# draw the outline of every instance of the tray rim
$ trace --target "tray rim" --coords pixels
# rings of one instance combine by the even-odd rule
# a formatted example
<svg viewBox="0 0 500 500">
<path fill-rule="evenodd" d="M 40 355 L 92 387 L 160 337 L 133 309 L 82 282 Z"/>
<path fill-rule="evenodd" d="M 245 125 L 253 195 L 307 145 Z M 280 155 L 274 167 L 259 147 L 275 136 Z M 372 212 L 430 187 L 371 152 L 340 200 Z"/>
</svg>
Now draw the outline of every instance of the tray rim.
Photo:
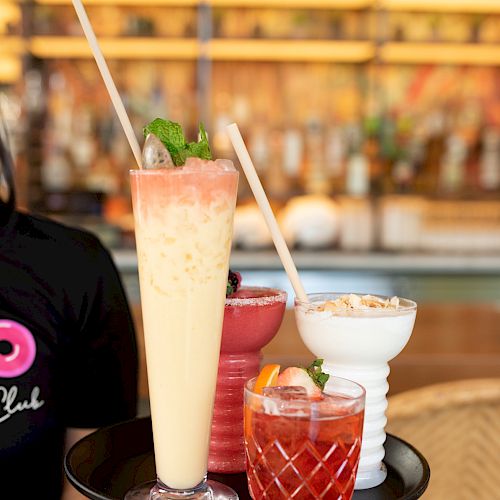
<svg viewBox="0 0 500 500">
<path fill-rule="evenodd" d="M 410 449 L 419 459 L 423 469 L 423 478 L 419 487 L 413 492 L 408 494 L 405 500 L 415 500 L 421 497 L 426 490 L 430 482 L 431 472 L 429 464 L 427 460 L 420 451 L 411 444 L 405 440 L 395 435 L 390 433 L 386 433 L 386 439 L 388 437 L 396 442 L 398 442 L 403 445 Z"/>
<path fill-rule="evenodd" d="M 109 432 L 112 428 L 123 427 L 140 421 L 144 422 L 150 420 L 150 416 L 146 416 L 131 419 L 107 426 L 102 427 L 94 431 L 78 441 L 69 449 L 64 458 L 64 472 L 66 477 L 73 487 L 83 494 L 94 500 L 110 500 L 110 496 L 105 496 L 91 487 L 80 482 L 76 479 L 70 464 L 72 456 L 76 451 L 85 441 L 93 439 L 97 434 Z M 408 493 L 404 500 L 415 500 L 421 497 L 427 488 L 430 480 L 431 471 L 428 462 L 419 450 L 405 440 L 390 433 L 386 433 L 386 443 L 387 438 L 408 448 L 419 460 L 422 466 L 423 471 L 423 476 L 416 490 Z"/>
</svg>

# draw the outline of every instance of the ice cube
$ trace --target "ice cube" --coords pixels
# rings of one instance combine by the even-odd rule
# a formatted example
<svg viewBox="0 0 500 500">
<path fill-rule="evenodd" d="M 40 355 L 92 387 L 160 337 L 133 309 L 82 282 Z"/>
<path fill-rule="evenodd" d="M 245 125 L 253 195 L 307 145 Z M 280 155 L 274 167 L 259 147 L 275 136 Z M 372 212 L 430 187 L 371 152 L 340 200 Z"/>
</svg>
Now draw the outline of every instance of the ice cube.
<svg viewBox="0 0 500 500">
<path fill-rule="evenodd" d="M 298 400 L 303 401 L 308 399 L 307 392 L 305 388 L 300 386 L 275 386 L 271 387 L 263 387 L 263 396 L 270 397 L 279 399 L 282 401 L 287 401 Z"/>
<path fill-rule="evenodd" d="M 209 169 L 212 170 L 216 170 L 216 167 L 213 161 L 207 160 L 202 159 L 197 157 L 188 157 L 185 161 L 183 168 L 184 171 L 188 171 L 192 170 L 194 171 L 205 170 Z"/>
<path fill-rule="evenodd" d="M 232 161 L 227 159 L 216 159 L 215 162 L 219 167 L 225 171 L 236 171 L 236 169 Z"/>
<path fill-rule="evenodd" d="M 185 162 L 183 169 L 189 171 L 191 170 L 196 171 L 200 170 L 217 172 L 224 171 L 236 171 L 232 161 L 223 159 L 211 160 L 206 160 L 195 157 L 188 157 Z"/>
<path fill-rule="evenodd" d="M 172 168 L 175 166 L 169 152 L 165 146 L 156 135 L 150 133 L 147 135 L 142 152 L 142 165 L 144 169 Z"/>
<path fill-rule="evenodd" d="M 359 406 L 359 400 L 348 396 L 347 394 L 333 393 L 329 394 L 323 393 L 321 399 L 316 406 L 316 411 L 319 416 L 327 418 L 336 416 L 342 416 L 354 413 L 357 406 Z"/>
<path fill-rule="evenodd" d="M 265 413 L 275 415 L 294 417 L 307 417 L 310 413 L 310 400 L 304 387 L 298 386 L 277 386 L 273 387 L 268 387 L 263 389 L 263 395 L 269 397 L 264 402 Z"/>
</svg>

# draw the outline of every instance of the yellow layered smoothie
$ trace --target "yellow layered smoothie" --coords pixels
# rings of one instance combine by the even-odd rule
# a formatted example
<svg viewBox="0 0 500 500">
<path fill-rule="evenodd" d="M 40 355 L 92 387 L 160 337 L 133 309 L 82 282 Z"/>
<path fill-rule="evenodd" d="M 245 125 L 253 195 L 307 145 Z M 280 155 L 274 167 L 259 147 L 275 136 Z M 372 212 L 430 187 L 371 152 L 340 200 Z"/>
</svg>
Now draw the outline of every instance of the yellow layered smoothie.
<svg viewBox="0 0 500 500">
<path fill-rule="evenodd" d="M 154 445 L 157 477 L 168 487 L 178 489 L 192 488 L 201 482 L 206 475 L 212 413 L 215 393 L 235 204 L 238 178 L 238 174 L 230 162 L 188 159 L 185 166 L 166 169 L 134 170 L 130 172 L 137 249 Z"/>
</svg>

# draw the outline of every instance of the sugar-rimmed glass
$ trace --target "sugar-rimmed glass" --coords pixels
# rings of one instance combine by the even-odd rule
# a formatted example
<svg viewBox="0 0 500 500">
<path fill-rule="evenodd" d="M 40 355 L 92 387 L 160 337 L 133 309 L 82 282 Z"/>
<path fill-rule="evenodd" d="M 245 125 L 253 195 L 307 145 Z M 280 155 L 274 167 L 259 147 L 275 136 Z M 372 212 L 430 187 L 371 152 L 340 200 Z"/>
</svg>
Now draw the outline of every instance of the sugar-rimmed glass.
<svg viewBox="0 0 500 500">
<path fill-rule="evenodd" d="M 286 306 L 287 292 L 276 288 L 243 286 L 226 299 L 216 395 L 212 425 L 209 459 L 209 471 L 220 473 L 236 473 L 245 471 L 245 457 L 243 427 L 243 391 L 246 381 L 257 376 L 262 358 L 261 349 L 273 339 L 281 325 Z"/>
</svg>

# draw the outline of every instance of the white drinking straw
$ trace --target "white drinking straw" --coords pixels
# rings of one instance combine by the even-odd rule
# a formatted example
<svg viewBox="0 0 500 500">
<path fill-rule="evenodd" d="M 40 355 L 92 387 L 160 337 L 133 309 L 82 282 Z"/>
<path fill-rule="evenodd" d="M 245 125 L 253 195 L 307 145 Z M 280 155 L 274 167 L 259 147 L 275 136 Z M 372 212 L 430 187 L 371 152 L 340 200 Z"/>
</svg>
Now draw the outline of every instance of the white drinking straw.
<svg viewBox="0 0 500 500">
<path fill-rule="evenodd" d="M 300 280 L 297 270 L 285 241 L 280 230 L 268 200 L 245 145 L 237 125 L 234 123 L 227 126 L 228 133 L 254 195 L 271 233 L 277 251 L 294 289 L 296 295 L 301 301 L 308 302 L 307 295 Z M 105 60 L 86 12 L 81 0 L 72 0 L 72 2 L 107 89 L 131 148 L 138 166 L 142 169 L 141 150 L 124 106 Z"/>
<path fill-rule="evenodd" d="M 141 150 L 131 123 L 105 60 L 86 12 L 81 0 L 72 0 L 72 2 L 88 42 L 109 94 L 114 107 L 125 133 L 138 166 L 142 169 Z"/>
<path fill-rule="evenodd" d="M 270 232 L 277 251 L 297 297 L 301 301 L 308 302 L 308 298 L 298 274 L 297 270 L 289 250 L 287 246 L 257 173 L 236 123 L 232 123 L 226 127 L 229 136 L 251 188 L 257 203 L 264 217 Z"/>
</svg>

